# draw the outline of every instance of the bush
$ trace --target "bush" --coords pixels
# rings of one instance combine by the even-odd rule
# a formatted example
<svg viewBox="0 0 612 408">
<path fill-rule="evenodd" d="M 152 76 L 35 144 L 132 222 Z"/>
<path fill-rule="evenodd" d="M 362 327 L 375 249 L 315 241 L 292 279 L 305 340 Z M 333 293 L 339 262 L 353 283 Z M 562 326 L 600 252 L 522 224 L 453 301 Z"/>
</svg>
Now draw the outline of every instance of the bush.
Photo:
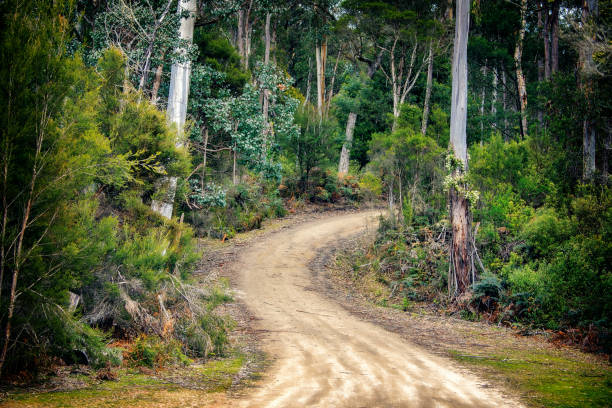
<svg viewBox="0 0 612 408">
<path fill-rule="evenodd" d="M 131 366 L 144 366 L 152 368 L 162 368 L 171 364 L 179 364 L 186 365 L 190 363 L 189 358 L 182 353 L 182 344 L 174 339 L 170 339 L 164 340 L 157 336 L 141 335 L 137 337 L 128 354 L 128 361 Z"/>
</svg>

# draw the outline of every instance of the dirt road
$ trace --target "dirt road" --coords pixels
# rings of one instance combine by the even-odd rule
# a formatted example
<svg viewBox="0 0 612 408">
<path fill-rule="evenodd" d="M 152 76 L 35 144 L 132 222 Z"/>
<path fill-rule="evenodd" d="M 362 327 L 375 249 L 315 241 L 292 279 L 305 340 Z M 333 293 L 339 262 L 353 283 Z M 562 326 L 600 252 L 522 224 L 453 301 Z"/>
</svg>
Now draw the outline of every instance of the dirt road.
<svg viewBox="0 0 612 408">
<path fill-rule="evenodd" d="M 241 407 L 517 407 L 518 403 L 507 399 L 493 389 L 483 386 L 483 382 L 453 365 L 451 361 L 434 355 L 371 323 L 360 321 L 332 300 L 319 293 L 316 286 L 324 284 L 320 279 L 314 279 L 307 265 L 317 254 L 339 239 L 350 237 L 368 227 L 372 229 L 376 226 L 376 211 L 335 215 L 296 226 L 270 236 L 242 253 L 236 265 L 239 272 L 237 294 L 257 318 L 255 328 L 263 332 L 263 347 L 274 359 L 274 363 L 262 383 L 235 404 Z"/>
</svg>

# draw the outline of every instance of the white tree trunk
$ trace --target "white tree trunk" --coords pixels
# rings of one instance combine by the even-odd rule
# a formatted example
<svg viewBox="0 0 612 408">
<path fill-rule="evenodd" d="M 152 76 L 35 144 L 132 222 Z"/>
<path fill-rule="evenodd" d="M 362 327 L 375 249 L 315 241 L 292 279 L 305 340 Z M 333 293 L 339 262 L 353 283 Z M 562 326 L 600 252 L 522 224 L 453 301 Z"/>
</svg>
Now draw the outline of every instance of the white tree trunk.
<svg viewBox="0 0 612 408">
<path fill-rule="evenodd" d="M 467 55 L 467 48 L 469 29 L 470 0 L 456 0 L 456 20 L 452 66 L 452 90 L 450 136 L 450 143 L 455 157 L 463 162 L 464 166 L 453 170 L 452 176 L 458 179 L 468 168 L 466 128 L 467 122 L 467 92 L 468 88 Z M 474 278 L 474 271 L 472 267 L 472 247 L 469 202 L 463 193 L 457 188 L 451 186 L 449 195 L 450 206 L 449 210 L 452 227 L 452 237 L 450 245 L 450 253 L 449 286 L 452 295 L 460 295 L 467 291 Z"/>
<path fill-rule="evenodd" d="M 516 72 L 519 101 L 521 124 L 521 131 L 524 138 L 527 134 L 528 130 L 527 113 L 527 97 L 525 77 L 522 68 L 522 61 L 523 43 L 525 34 L 527 5 L 527 0 L 521 0 L 521 24 L 515 48 L 514 59 Z"/>
<path fill-rule="evenodd" d="M 267 154 L 269 142 L 269 137 L 270 129 L 268 121 L 269 111 L 269 101 L 270 91 L 265 88 L 262 91 L 263 102 L 262 105 L 262 111 L 264 123 L 263 135 L 264 143 L 264 158 Z M 271 14 L 267 13 L 266 17 L 265 26 L 265 41 L 264 64 L 269 64 L 270 50 L 270 26 Z"/>
<path fill-rule="evenodd" d="M 481 69 L 482 74 L 483 78 L 482 83 L 483 84 L 481 94 L 480 118 L 480 124 L 481 138 L 480 143 L 482 146 L 484 134 L 484 115 L 485 111 L 486 89 L 486 84 L 487 68 L 487 64 L 486 66 L 487 61 L 485 59 L 485 65 Z"/>
<path fill-rule="evenodd" d="M 452 66 L 452 93 L 450 127 L 450 143 L 455 157 L 463 161 L 467 171 L 467 141 L 466 137 L 467 119 L 467 83 L 468 79 L 467 62 L 467 48 L 469 24 L 469 0 L 457 0 L 456 5 L 456 22 Z"/>
<path fill-rule="evenodd" d="M 312 72 L 311 66 L 312 64 L 311 57 L 309 57 L 308 64 L 308 72 L 307 87 L 304 101 L 303 105 L 305 106 L 309 101 L 310 97 L 311 86 Z"/>
<path fill-rule="evenodd" d="M 340 157 L 338 172 L 339 175 L 344 175 L 348 173 L 349 167 L 350 151 L 352 143 L 357 114 L 353 112 L 350 112 L 348 118 L 346 128 L 345 141 L 343 145 Z"/>
<path fill-rule="evenodd" d="M 171 72 L 171 79 L 168 98 L 167 115 L 168 122 L 175 125 L 178 131 L 178 138 L 175 145 L 179 146 L 182 145 L 183 128 L 185 123 L 189 90 L 191 67 L 190 60 L 172 63 Z M 173 210 L 173 206 L 177 183 L 177 177 L 164 177 L 158 185 L 162 198 L 158 200 L 152 200 L 151 209 L 169 219 L 172 215 Z M 186 1 L 178 1 L 179 14 L 186 10 L 190 14 L 185 18 L 181 19 L 179 34 L 180 39 L 186 41 L 189 45 L 192 42 L 197 8 L 197 0 L 190 0 Z M 183 48 L 178 50 L 178 54 L 185 57 L 187 56 L 187 50 Z"/>
<path fill-rule="evenodd" d="M 426 135 L 426 132 L 428 124 L 428 119 L 430 108 L 430 103 L 432 90 L 433 80 L 433 40 L 430 40 L 428 58 L 427 78 L 426 87 L 426 91 L 423 110 L 421 131 L 422 135 Z"/>
<path fill-rule="evenodd" d="M 496 65 L 493 66 L 492 90 L 491 112 L 495 124 L 496 126 L 497 122 L 495 116 L 497 112 L 497 108 L 498 88 L 497 90 L 498 84 L 498 70 Z"/>
</svg>

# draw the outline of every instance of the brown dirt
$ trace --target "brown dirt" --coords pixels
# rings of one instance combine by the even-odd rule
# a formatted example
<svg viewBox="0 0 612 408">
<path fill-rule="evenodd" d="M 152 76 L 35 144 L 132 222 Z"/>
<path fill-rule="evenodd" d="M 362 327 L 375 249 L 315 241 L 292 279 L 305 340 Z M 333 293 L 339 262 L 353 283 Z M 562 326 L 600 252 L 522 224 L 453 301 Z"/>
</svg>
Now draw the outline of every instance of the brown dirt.
<svg viewBox="0 0 612 408">
<path fill-rule="evenodd" d="M 301 406 L 340 407 L 385 407 L 404 406 L 427 407 L 518 407 L 519 403 L 504 396 L 482 380 L 458 366 L 449 359 L 435 354 L 410 341 L 387 326 L 371 321 L 369 315 L 359 316 L 356 310 L 351 311 L 330 298 L 329 282 L 319 274 L 313 274 L 310 266 L 316 266 L 318 254 L 342 240 L 368 229 L 374 229 L 378 210 L 357 213 L 334 214 L 285 229 L 265 237 L 237 254 L 230 277 L 234 280 L 236 296 L 252 312 L 251 330 L 259 336 L 263 350 L 275 360 L 260 385 L 230 404 L 243 407 L 286 407 Z"/>
</svg>

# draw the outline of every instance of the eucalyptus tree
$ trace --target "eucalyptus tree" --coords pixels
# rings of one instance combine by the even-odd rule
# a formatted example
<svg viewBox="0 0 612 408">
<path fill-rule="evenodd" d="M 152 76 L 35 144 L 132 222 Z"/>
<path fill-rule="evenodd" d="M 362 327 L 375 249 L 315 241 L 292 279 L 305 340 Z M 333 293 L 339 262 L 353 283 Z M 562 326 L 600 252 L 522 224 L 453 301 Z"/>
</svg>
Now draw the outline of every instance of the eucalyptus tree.
<svg viewBox="0 0 612 408">
<path fill-rule="evenodd" d="M 93 48 L 90 52 L 89 58 L 93 64 L 105 49 L 112 46 L 121 50 L 127 57 L 126 71 L 133 82 L 135 88 L 146 93 L 150 91 L 153 100 L 157 100 L 157 94 L 160 85 L 165 57 L 178 47 L 180 39 L 176 34 L 180 24 L 181 14 L 176 12 L 177 4 L 184 0 L 153 0 L 145 2 L 130 0 L 109 0 L 102 3 L 102 7 L 96 14 L 89 16 L 93 21 L 93 29 L 91 33 Z M 152 85 L 149 80 L 153 65 L 155 68 L 155 78 Z"/>
<path fill-rule="evenodd" d="M 346 8 L 357 15 L 361 29 L 368 33 L 377 48 L 383 51 L 384 55 L 380 68 L 390 85 L 391 96 L 393 103 L 393 112 L 392 131 L 396 128 L 401 109 L 401 105 L 407 101 L 407 97 L 414 87 L 422 71 L 426 68 L 428 60 L 428 45 L 432 34 L 433 22 L 431 18 L 432 3 L 423 1 L 399 1 L 389 0 L 373 2 L 362 0 L 350 0 L 344 3 Z"/>
<path fill-rule="evenodd" d="M 191 59 L 189 55 L 189 48 L 192 42 L 197 8 L 197 0 L 179 1 L 178 13 L 181 17 L 179 32 L 180 44 L 176 51 L 177 57 L 172 65 L 167 110 L 168 121 L 175 126 L 178 132 L 177 146 L 182 145 L 182 136 L 187 113 L 191 68 Z M 177 177 L 172 176 L 159 179 L 157 193 L 151 204 L 152 210 L 167 218 L 171 218 L 177 184 Z"/>
<path fill-rule="evenodd" d="M 449 189 L 449 196 L 450 206 L 449 210 L 452 228 L 452 238 L 450 244 L 450 261 L 448 283 L 451 294 L 460 295 L 467 291 L 475 279 L 475 270 L 473 260 L 473 244 L 471 228 L 470 200 L 475 198 L 468 189 L 465 177 L 468 170 L 468 160 L 466 128 L 467 124 L 468 80 L 467 49 L 470 18 L 470 0 L 456 0 L 456 7 L 455 32 L 452 65 L 452 88 L 450 134 L 450 147 L 451 151 L 447 159 L 447 169 L 452 173 L 447 177 L 446 184 Z"/>
</svg>

